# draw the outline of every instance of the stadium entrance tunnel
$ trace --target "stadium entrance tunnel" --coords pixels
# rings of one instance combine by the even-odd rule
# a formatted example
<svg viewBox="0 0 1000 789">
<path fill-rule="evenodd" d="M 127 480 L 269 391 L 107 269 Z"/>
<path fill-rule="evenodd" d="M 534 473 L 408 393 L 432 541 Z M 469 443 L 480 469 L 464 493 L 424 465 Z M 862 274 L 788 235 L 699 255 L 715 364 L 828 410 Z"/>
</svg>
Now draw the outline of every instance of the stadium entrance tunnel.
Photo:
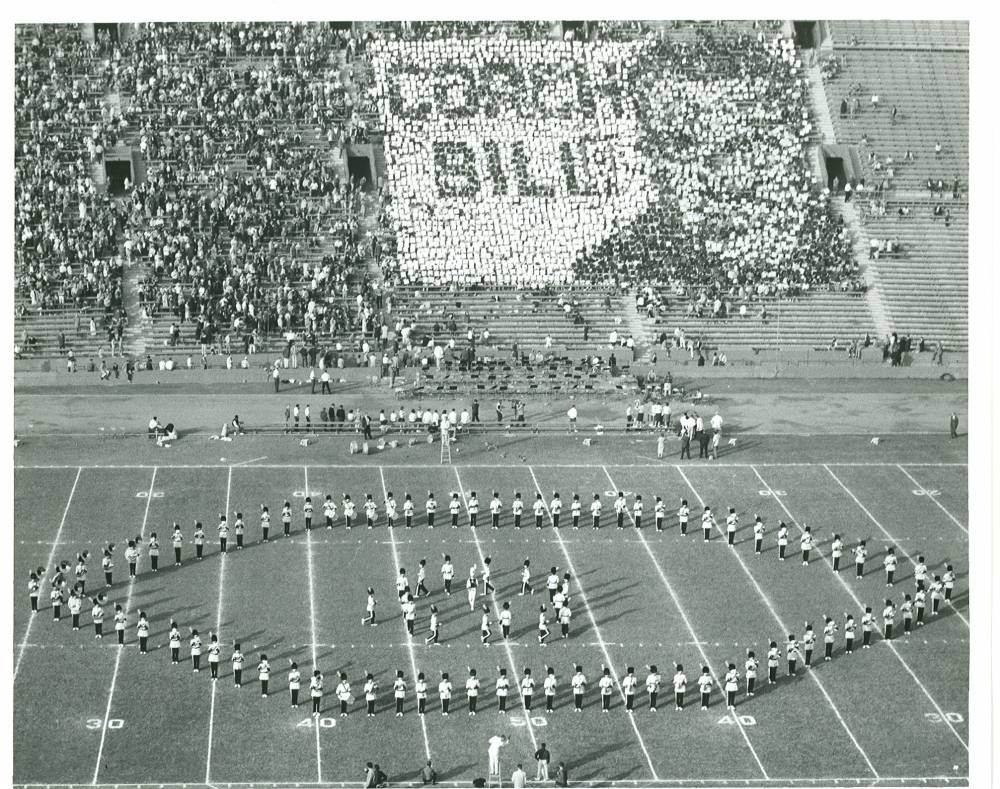
<svg viewBox="0 0 1000 789">
<path fill-rule="evenodd" d="M 854 146 L 840 145 L 823 145 L 818 148 L 819 163 L 824 182 L 831 192 L 842 192 L 845 184 L 849 181 L 855 185 L 863 175 L 857 150 Z"/>
<path fill-rule="evenodd" d="M 99 40 L 101 34 L 107 35 L 111 43 L 117 43 L 119 40 L 119 23 L 95 23 L 93 27 L 94 40 Z"/>
<path fill-rule="evenodd" d="M 107 193 L 114 195 L 122 195 L 125 193 L 124 184 L 126 179 L 133 183 L 131 160 L 127 159 L 117 159 L 115 160 L 105 160 L 104 164 L 107 181 Z"/>
<path fill-rule="evenodd" d="M 369 192 L 374 190 L 374 180 L 372 171 L 371 160 L 368 156 L 348 155 L 348 170 L 351 178 L 357 178 L 364 183 L 366 182 L 365 191 Z"/>
<path fill-rule="evenodd" d="M 825 26 L 822 22 L 816 21 L 793 21 L 794 39 L 797 46 L 803 49 L 820 49 L 825 36 Z"/>
</svg>

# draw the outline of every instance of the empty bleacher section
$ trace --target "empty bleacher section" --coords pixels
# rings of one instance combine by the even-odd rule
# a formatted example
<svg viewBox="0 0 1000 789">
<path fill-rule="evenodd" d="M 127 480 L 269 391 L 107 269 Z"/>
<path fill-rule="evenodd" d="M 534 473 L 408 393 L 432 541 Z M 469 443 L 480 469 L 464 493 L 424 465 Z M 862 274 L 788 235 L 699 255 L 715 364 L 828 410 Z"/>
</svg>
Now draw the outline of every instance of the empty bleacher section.
<svg viewBox="0 0 1000 789">
<path fill-rule="evenodd" d="M 969 170 L 968 24 L 961 22 L 865 22 L 831 22 L 835 68 L 827 70 L 826 91 L 838 142 L 857 145 L 865 179 L 864 197 L 856 201 L 870 245 L 893 241 L 898 251 L 878 255 L 867 264 L 875 286 L 881 290 L 893 331 L 943 343 L 947 349 L 965 349 L 968 345 L 967 314 L 968 290 L 968 223 L 967 182 Z M 878 107 L 873 106 L 872 95 L 878 96 Z"/>
</svg>

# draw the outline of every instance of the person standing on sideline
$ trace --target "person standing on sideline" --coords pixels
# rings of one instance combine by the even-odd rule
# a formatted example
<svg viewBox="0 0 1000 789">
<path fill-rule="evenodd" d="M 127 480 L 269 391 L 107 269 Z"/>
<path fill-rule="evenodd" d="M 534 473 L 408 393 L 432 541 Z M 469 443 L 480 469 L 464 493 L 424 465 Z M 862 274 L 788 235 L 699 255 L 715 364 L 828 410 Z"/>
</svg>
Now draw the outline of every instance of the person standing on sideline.
<svg viewBox="0 0 1000 789">
<path fill-rule="evenodd" d="M 575 403 L 571 403 L 567 412 L 568 422 L 568 433 L 578 433 L 577 425 L 578 411 Z"/>
<path fill-rule="evenodd" d="M 681 450 L 680 459 L 691 459 L 690 449 L 691 435 L 687 421 L 687 414 L 681 421 Z"/>
<path fill-rule="evenodd" d="M 661 430 L 657 438 L 657 445 L 656 455 L 657 459 L 663 459 L 665 448 L 665 436 L 663 431 Z"/>
<path fill-rule="evenodd" d="M 500 771 L 499 759 L 500 749 L 507 745 L 509 738 L 505 735 L 495 735 L 488 740 L 489 775 L 499 775 Z"/>
<path fill-rule="evenodd" d="M 260 504 L 260 523 L 263 543 L 268 543 L 269 541 L 270 517 L 269 510 L 267 506 Z"/>
<path fill-rule="evenodd" d="M 290 692 L 291 706 L 294 710 L 299 708 L 298 699 L 301 683 L 301 674 L 296 663 L 292 661 L 288 675 L 288 685 Z"/>
<path fill-rule="evenodd" d="M 432 765 L 432 760 L 428 759 L 420 772 L 421 784 L 425 786 L 429 784 L 436 785 L 438 776 L 436 771 Z"/>
<path fill-rule="evenodd" d="M 527 775 L 523 768 L 522 763 L 518 763 L 516 768 L 511 776 L 511 780 L 513 789 L 525 789 L 527 780 Z"/>
<path fill-rule="evenodd" d="M 536 782 L 549 781 L 549 775 L 548 768 L 551 757 L 545 742 L 542 742 L 534 755 L 536 762 Z"/>
<path fill-rule="evenodd" d="M 217 635 L 213 633 L 210 637 L 210 642 L 208 648 L 208 659 L 211 675 L 213 681 L 218 679 L 219 664 L 221 655 L 221 647 L 218 641 Z"/>
<path fill-rule="evenodd" d="M 957 438 L 958 436 L 957 430 L 959 423 L 959 418 L 956 412 L 952 412 L 950 416 L 949 424 L 950 430 L 950 438 Z"/>
</svg>

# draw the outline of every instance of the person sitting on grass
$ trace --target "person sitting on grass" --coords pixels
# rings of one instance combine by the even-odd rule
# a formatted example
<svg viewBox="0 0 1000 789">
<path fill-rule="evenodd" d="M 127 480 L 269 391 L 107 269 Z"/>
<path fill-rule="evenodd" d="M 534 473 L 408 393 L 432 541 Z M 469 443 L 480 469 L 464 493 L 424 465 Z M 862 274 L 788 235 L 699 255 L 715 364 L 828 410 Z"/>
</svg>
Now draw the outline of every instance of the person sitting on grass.
<svg viewBox="0 0 1000 789">
<path fill-rule="evenodd" d="M 173 424 L 174 423 L 168 423 L 157 436 L 156 440 L 158 446 L 165 447 L 169 447 L 171 442 L 177 440 L 178 434 Z"/>
</svg>

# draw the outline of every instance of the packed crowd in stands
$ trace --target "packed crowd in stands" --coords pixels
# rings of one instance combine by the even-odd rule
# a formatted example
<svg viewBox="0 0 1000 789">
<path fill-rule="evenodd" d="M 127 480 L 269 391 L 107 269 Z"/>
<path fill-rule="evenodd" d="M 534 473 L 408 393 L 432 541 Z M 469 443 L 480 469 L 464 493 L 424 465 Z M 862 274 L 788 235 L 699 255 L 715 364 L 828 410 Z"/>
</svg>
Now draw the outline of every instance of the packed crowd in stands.
<svg viewBox="0 0 1000 789">
<path fill-rule="evenodd" d="M 386 152 L 390 198 L 387 220 L 396 234 L 395 273 L 401 281 L 440 286 L 452 281 L 532 287 L 575 280 L 651 284 L 676 295 L 749 299 L 829 287 L 853 290 L 862 287 L 845 227 L 830 214 L 825 193 L 814 185 L 803 151 L 813 131 L 806 109 L 807 87 L 792 44 L 772 31 L 731 35 L 712 27 L 697 28 L 692 39 L 679 40 L 637 24 L 621 44 L 483 38 L 449 29 L 443 38 L 417 41 L 377 40 L 369 48 L 375 67 L 375 89 L 387 133 Z M 581 122 L 592 122 L 593 131 L 578 132 Z"/>
<path fill-rule="evenodd" d="M 676 37 L 638 22 L 588 25 L 589 43 L 551 37 L 551 23 L 415 23 L 348 29 L 325 23 L 138 23 L 120 41 L 101 30 L 95 43 L 84 40 L 77 25 L 19 28 L 15 74 L 15 200 L 17 288 L 28 308 L 92 304 L 108 313 L 105 331 L 121 306 L 123 265 L 145 266 L 139 290 L 143 321 L 171 320 L 171 343 L 193 339 L 208 350 L 225 342 L 248 349 L 275 331 L 293 342 L 340 340 L 359 349 L 394 320 L 379 313 L 375 283 L 355 275 L 370 251 L 358 240 L 367 184 L 345 177 L 337 164 L 347 143 L 384 129 L 388 176 L 381 223 L 390 230 L 370 247 L 391 284 L 557 286 L 575 281 L 654 287 L 657 294 L 701 304 L 748 300 L 830 286 L 850 289 L 858 285 L 845 231 L 833 220 L 801 157 L 812 130 L 805 106 L 806 85 L 793 47 L 772 28 L 738 32 L 708 24 Z M 123 182 L 121 199 L 100 193 L 90 169 L 121 144 L 135 148 L 143 159 L 145 178 Z M 372 66 L 356 72 L 343 66 L 359 60 Z M 567 302 L 567 317 L 578 322 L 580 314 Z"/>
</svg>

